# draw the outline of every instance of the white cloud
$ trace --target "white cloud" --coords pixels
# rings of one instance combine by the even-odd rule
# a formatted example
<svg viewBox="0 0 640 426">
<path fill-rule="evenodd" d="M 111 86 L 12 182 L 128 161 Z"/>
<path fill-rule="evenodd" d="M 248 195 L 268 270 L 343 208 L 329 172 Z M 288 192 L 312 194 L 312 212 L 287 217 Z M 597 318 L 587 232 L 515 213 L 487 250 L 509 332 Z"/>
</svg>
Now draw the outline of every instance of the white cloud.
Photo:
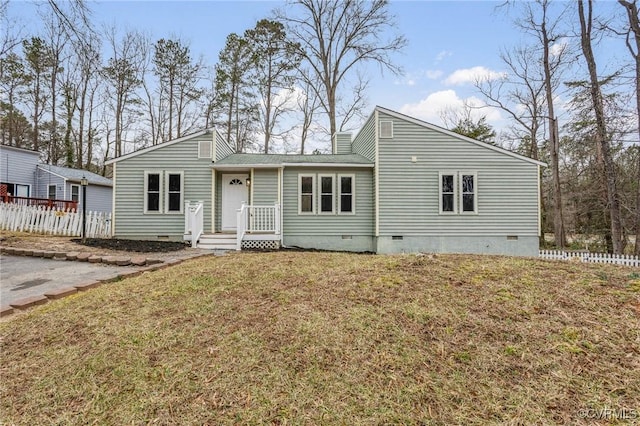
<svg viewBox="0 0 640 426">
<path fill-rule="evenodd" d="M 400 112 L 423 120 L 437 125 L 444 126 L 442 118 L 443 112 L 449 111 L 454 112 L 459 111 L 461 114 L 466 104 L 472 107 L 471 114 L 472 119 L 477 120 L 485 115 L 488 122 L 493 125 L 503 119 L 499 110 L 488 106 L 480 99 L 473 96 L 466 98 L 460 98 L 454 90 L 445 90 L 432 93 L 427 97 L 417 103 L 404 105 L 400 108 Z"/>
<path fill-rule="evenodd" d="M 479 80 L 497 80 L 506 77 L 506 73 L 502 72 L 494 71 L 482 66 L 477 66 L 470 68 L 456 70 L 445 79 L 444 83 L 448 85 L 461 85 L 469 83 L 473 83 Z"/>
<path fill-rule="evenodd" d="M 438 63 L 442 61 L 444 59 L 448 57 L 452 56 L 453 53 L 451 51 L 443 50 L 437 54 L 435 58 L 435 62 Z"/>
<path fill-rule="evenodd" d="M 556 57 L 560 55 L 565 51 L 569 44 L 567 38 L 563 38 L 558 41 L 558 42 L 551 45 L 549 52 L 553 57 Z"/>
<path fill-rule="evenodd" d="M 426 70 L 425 75 L 428 79 L 432 79 L 433 80 L 438 79 L 443 75 L 443 71 L 439 70 Z"/>
</svg>

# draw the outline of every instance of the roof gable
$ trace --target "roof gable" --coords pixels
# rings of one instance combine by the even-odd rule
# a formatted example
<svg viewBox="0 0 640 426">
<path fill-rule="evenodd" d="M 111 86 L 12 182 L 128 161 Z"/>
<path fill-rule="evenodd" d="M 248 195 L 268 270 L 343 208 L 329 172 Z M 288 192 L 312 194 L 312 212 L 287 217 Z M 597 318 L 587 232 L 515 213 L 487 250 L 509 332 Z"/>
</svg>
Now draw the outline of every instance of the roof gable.
<svg viewBox="0 0 640 426">
<path fill-rule="evenodd" d="M 108 165 L 127 159 L 131 158 L 153 151 L 182 142 L 188 140 L 213 132 L 217 132 L 216 128 L 208 128 L 182 137 L 165 142 L 135 151 L 131 153 L 123 155 L 119 157 L 111 159 L 106 161 L 105 164 Z"/>
<path fill-rule="evenodd" d="M 503 148 L 462 135 L 413 117 L 391 110 L 378 106 L 374 110 L 417 125 L 433 131 L 441 133 L 460 140 L 471 143 L 512 157 L 530 163 L 541 166 L 546 166 L 546 163 L 521 155 Z"/>
</svg>

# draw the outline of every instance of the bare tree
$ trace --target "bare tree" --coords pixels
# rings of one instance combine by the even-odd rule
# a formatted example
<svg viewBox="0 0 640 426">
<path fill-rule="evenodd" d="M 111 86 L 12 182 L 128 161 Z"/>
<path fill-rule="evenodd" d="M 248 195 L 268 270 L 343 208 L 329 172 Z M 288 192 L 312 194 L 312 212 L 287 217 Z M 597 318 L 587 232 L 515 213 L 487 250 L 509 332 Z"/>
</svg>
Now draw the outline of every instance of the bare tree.
<svg viewBox="0 0 640 426">
<path fill-rule="evenodd" d="M 344 118 L 358 109 L 353 105 L 364 100 L 360 95 L 351 100 L 352 105 L 342 106 L 343 117 L 338 117 L 341 111 L 339 107 L 340 96 L 346 92 L 345 84 L 358 68 L 366 63 L 375 63 L 383 70 L 400 73 L 400 68 L 392 62 L 391 55 L 403 49 L 407 42 L 402 35 L 393 35 L 385 39 L 385 35 L 395 29 L 395 18 L 389 13 L 387 0 L 374 0 L 370 1 L 358 0 L 349 1 L 333 0 L 293 0 L 288 3 L 287 9 L 276 12 L 278 19 L 285 23 L 287 33 L 292 40 L 300 44 L 300 53 L 313 78 L 308 81 L 319 100 L 322 109 L 328 115 L 330 135 L 335 133 L 339 130 L 338 120 L 342 118 L 342 126 L 346 125 Z M 367 85 L 359 78 L 356 82 L 356 93 L 362 93 L 361 89 Z"/>
<path fill-rule="evenodd" d="M 297 107 L 302 112 L 302 119 L 300 139 L 300 154 L 305 154 L 305 148 L 306 142 L 312 130 L 312 126 L 314 122 L 314 118 L 320 104 L 317 96 L 309 82 L 309 76 L 304 76 L 306 77 L 301 79 L 302 84 L 301 91 L 296 100 Z M 305 73 L 304 69 L 299 72 Z"/>
<path fill-rule="evenodd" d="M 19 26 L 14 19 L 10 19 L 8 15 L 9 0 L 0 0 L 0 58 L 4 57 L 16 47 L 19 46 L 23 39 L 22 35 L 23 27 Z M 0 64 L 0 77 L 2 74 L 2 68 Z"/>
<path fill-rule="evenodd" d="M 597 72 L 597 67 L 591 43 L 593 32 L 593 6 L 592 1 L 588 0 L 586 12 L 583 0 L 578 0 L 578 11 L 580 23 L 580 36 L 582 50 L 589 73 L 590 92 L 595 116 L 596 128 L 596 141 L 599 146 L 606 180 L 606 192 L 609 211 L 613 252 L 619 254 L 623 252 L 624 246 L 622 227 L 616 179 L 616 172 L 610 145 L 605 117 L 603 97 Z"/>
<path fill-rule="evenodd" d="M 630 1 L 622 0 L 617 0 L 625 9 L 628 18 L 629 30 L 626 34 L 626 44 L 630 53 L 634 60 L 635 74 L 634 78 L 636 91 L 635 90 L 637 121 L 637 129 L 640 143 L 640 23 L 638 9 L 637 0 Z M 635 244 L 634 251 L 635 255 L 640 256 L 640 185 L 637 186 L 635 220 Z M 640 180 L 640 144 L 638 147 L 639 153 L 637 157 L 637 175 Z"/>
</svg>

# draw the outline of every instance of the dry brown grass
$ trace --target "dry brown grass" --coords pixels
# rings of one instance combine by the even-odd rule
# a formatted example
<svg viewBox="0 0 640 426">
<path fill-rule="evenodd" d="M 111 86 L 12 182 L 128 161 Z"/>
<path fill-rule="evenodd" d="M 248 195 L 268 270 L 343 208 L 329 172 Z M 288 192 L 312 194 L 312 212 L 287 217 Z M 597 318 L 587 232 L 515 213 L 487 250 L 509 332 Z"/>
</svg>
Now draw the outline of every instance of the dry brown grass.
<svg viewBox="0 0 640 426">
<path fill-rule="evenodd" d="M 579 417 L 580 409 L 640 409 L 640 274 L 629 268 L 511 258 L 449 255 L 433 257 L 276 252 L 248 253 L 189 261 L 180 266 L 135 277 L 41 307 L 0 325 L 1 349 L 0 419 L 2 424 L 328 424 L 590 424 L 591 420 Z"/>
</svg>

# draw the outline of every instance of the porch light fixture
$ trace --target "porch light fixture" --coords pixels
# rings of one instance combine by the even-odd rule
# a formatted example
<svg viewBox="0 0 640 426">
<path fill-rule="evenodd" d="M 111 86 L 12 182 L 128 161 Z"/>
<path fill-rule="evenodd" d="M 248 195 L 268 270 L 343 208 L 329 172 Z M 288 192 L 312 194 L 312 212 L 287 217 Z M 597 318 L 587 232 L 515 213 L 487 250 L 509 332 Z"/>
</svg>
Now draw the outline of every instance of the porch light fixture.
<svg viewBox="0 0 640 426">
<path fill-rule="evenodd" d="M 88 181 L 84 175 L 80 181 L 82 188 L 82 215 L 83 213 L 82 220 L 82 240 L 84 244 L 86 237 L 86 190 L 88 183 Z"/>
<path fill-rule="evenodd" d="M 248 178 L 246 180 L 246 186 L 249 187 L 251 186 L 251 180 L 252 179 Z"/>
</svg>

